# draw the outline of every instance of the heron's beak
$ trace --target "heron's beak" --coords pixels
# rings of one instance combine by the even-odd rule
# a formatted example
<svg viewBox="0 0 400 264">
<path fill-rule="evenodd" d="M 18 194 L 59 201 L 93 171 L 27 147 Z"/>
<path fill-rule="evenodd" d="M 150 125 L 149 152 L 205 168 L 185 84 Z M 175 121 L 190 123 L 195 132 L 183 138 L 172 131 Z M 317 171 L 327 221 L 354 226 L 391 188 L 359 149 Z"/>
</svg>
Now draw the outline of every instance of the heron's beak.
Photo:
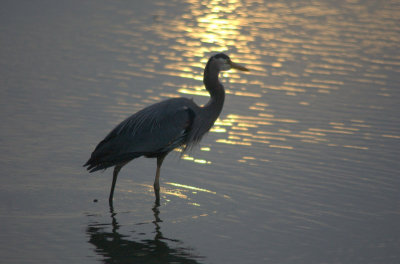
<svg viewBox="0 0 400 264">
<path fill-rule="evenodd" d="M 248 69 L 243 66 L 242 66 L 231 61 L 229 62 L 231 67 L 235 69 L 237 69 L 243 71 L 249 71 Z"/>
</svg>

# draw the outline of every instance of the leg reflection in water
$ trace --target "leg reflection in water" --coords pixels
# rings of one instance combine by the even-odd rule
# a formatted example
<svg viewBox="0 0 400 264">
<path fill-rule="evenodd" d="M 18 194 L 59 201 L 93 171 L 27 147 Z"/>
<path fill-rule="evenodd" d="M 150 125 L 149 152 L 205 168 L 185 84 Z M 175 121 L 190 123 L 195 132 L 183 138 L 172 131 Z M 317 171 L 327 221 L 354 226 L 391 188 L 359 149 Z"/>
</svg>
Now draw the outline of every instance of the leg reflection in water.
<svg viewBox="0 0 400 264">
<path fill-rule="evenodd" d="M 142 234 L 141 230 L 135 230 L 123 233 L 120 230 L 122 226 L 117 222 L 117 214 L 110 206 L 111 218 L 111 223 L 107 223 L 91 222 L 88 226 L 86 232 L 89 238 L 89 243 L 95 246 L 95 253 L 102 258 L 105 263 L 186 263 L 190 264 L 199 263 L 202 257 L 194 255 L 191 248 L 183 246 L 183 242 L 179 240 L 167 238 L 162 235 L 160 224 L 161 223 L 159 206 L 153 207 L 154 219 L 153 223 L 155 227 L 151 234 L 155 233 L 154 238 L 146 239 L 136 239 L 131 237 L 131 234 L 137 232 Z M 134 227 L 140 227 L 143 225 L 138 225 Z M 125 225 L 124 230 L 127 230 Z"/>
</svg>

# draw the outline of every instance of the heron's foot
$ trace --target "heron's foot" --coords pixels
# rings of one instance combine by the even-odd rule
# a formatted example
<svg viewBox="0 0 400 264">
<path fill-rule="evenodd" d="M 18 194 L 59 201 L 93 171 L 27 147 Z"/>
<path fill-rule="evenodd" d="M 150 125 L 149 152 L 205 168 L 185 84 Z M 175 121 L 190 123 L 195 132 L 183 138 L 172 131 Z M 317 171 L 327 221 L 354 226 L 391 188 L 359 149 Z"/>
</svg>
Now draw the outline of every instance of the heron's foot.
<svg viewBox="0 0 400 264">
<path fill-rule="evenodd" d="M 156 184 L 155 182 L 154 186 L 154 190 L 156 198 L 155 203 L 156 206 L 159 206 L 160 204 L 160 189 L 159 184 Z"/>
<path fill-rule="evenodd" d="M 156 207 L 160 206 L 160 198 L 158 197 L 156 197 L 155 204 L 155 206 L 158 206 Z"/>
</svg>

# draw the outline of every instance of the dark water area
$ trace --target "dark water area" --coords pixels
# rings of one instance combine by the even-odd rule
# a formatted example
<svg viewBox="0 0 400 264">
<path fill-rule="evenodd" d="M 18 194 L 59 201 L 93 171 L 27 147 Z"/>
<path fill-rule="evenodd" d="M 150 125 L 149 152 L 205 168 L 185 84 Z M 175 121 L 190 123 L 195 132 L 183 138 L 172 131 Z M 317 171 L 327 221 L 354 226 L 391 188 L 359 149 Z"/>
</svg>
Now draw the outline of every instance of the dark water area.
<svg viewBox="0 0 400 264">
<path fill-rule="evenodd" d="M 1 172 L 0 199 L 1 242 L 0 255 L 1 263 L 400 263 L 400 245 L 400 91 L 400 4 L 396 1 L 305 1 L 101 1 L 42 1 L 3 1 L 0 11 L 0 161 Z M 179 96 L 193 98 L 197 104 L 205 104 L 209 98 L 202 84 L 203 69 L 210 55 L 223 51 L 251 72 L 228 71 L 220 75 L 227 92 L 224 109 L 211 131 L 194 150 L 182 156 L 176 150 L 166 158 L 161 173 L 161 207 L 154 207 L 153 183 L 156 167 L 156 160 L 141 158 L 133 161 L 121 170 L 114 197 L 114 208 L 109 208 L 107 199 L 112 177 L 112 170 L 90 174 L 81 167 L 99 141 L 119 122 L 149 104 Z"/>
</svg>

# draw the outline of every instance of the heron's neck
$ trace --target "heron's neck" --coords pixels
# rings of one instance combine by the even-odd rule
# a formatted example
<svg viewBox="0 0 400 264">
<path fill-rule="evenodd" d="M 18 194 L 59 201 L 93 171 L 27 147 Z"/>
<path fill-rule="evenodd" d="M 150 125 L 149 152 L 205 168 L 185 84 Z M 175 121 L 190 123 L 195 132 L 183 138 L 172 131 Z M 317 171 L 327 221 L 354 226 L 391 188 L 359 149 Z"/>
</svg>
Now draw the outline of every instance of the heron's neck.
<svg viewBox="0 0 400 264">
<path fill-rule="evenodd" d="M 214 63 L 208 63 L 204 72 L 204 77 L 203 82 L 206 88 L 210 94 L 210 100 L 203 108 L 207 115 L 215 121 L 221 112 L 223 107 L 225 96 L 224 86 L 220 83 L 218 78 L 219 74 L 219 70 Z"/>
</svg>

